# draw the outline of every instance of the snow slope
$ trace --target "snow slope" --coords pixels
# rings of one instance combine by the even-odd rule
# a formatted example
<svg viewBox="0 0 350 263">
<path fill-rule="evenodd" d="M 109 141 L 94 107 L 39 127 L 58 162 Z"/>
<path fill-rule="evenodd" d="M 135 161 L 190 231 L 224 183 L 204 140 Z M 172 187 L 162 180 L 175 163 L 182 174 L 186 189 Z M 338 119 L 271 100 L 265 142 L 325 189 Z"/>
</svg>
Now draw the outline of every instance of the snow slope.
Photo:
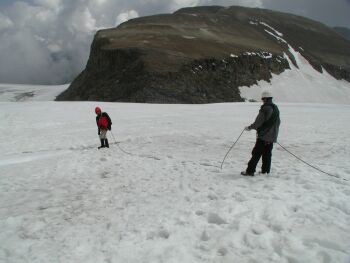
<svg viewBox="0 0 350 263">
<path fill-rule="evenodd" d="M 203 105 L 161 105 L 106 103 L 98 104 L 112 116 L 114 134 L 121 148 L 133 155 L 122 152 L 115 143 L 109 149 L 97 150 L 98 140 L 94 112 L 95 102 L 1 102 L 0 107 L 0 196 L 0 262 L 119 262 L 123 263 L 158 262 L 250 262 L 315 262 L 350 262 L 350 182 L 320 173 L 299 162 L 276 145 L 274 149 L 272 174 L 268 176 L 244 177 L 238 175 L 245 167 L 255 140 L 254 132 L 245 132 L 228 157 L 223 169 L 219 168 L 222 158 L 246 125 L 252 122 L 261 104 L 255 103 L 242 103 Z M 350 143 L 349 128 L 350 105 L 296 104 L 279 103 L 282 120 L 280 143 L 314 165 L 350 181 Z"/>
<path fill-rule="evenodd" d="M 350 83 L 344 80 L 337 80 L 330 75 L 327 71 L 323 69 L 323 73 L 316 71 L 305 58 L 283 39 L 283 34 L 274 29 L 270 26 L 264 23 L 259 23 L 268 28 L 264 31 L 273 37 L 278 41 L 287 44 L 290 52 L 294 57 L 298 66 L 297 68 L 290 60 L 289 58 L 285 53 L 285 58 L 289 61 L 290 69 L 278 75 L 274 74 L 270 82 L 260 81 L 257 84 L 250 87 L 240 87 L 240 92 L 242 97 L 248 100 L 253 100 L 260 101 L 261 91 L 264 90 L 270 90 L 273 94 L 276 100 L 280 102 L 316 103 L 345 104 L 350 104 Z"/>
</svg>

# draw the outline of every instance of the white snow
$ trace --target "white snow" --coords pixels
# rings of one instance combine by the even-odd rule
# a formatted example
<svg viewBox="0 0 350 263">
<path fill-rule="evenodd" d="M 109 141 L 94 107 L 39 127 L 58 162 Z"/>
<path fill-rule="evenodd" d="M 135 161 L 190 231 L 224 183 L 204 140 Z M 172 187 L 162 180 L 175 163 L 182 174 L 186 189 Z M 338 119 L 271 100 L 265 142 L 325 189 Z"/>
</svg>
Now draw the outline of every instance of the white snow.
<svg viewBox="0 0 350 263">
<path fill-rule="evenodd" d="M 264 26 L 269 28 L 270 29 L 274 31 L 274 33 L 281 37 L 283 36 L 283 34 L 275 29 L 276 28 L 271 27 L 271 26 L 264 22 L 259 22 L 260 24 Z"/>
<path fill-rule="evenodd" d="M 280 37 L 275 35 L 275 34 L 268 30 L 263 30 L 274 37 L 281 42 L 286 43 L 287 43 L 284 39 Z"/>
<path fill-rule="evenodd" d="M 243 55 L 248 56 L 258 56 L 265 59 L 269 59 L 272 58 L 273 55 L 271 53 L 267 52 L 244 52 Z M 231 54 L 230 53 L 230 57 L 235 58 L 239 57 L 238 56 Z"/>
<path fill-rule="evenodd" d="M 288 61 L 291 69 L 284 72 L 278 75 L 274 74 L 270 82 L 263 81 L 259 81 L 258 84 L 248 87 L 240 87 L 241 96 L 248 100 L 260 100 L 262 90 L 269 90 L 273 93 L 274 98 L 281 102 L 316 103 L 345 104 L 350 104 L 350 83 L 344 80 L 337 80 L 333 77 L 325 70 L 321 73 L 314 69 L 307 60 L 284 39 L 280 37 L 282 34 L 266 24 L 263 25 L 267 26 L 276 33 L 275 34 L 267 30 L 264 30 L 279 41 L 287 44 L 290 52 L 294 57 L 298 67 L 294 66 L 294 65 L 286 54 L 284 56 Z"/>
<path fill-rule="evenodd" d="M 192 36 L 188 36 L 184 35 L 182 37 L 186 39 L 194 39 L 197 37 Z"/>
<path fill-rule="evenodd" d="M 0 84 L 0 102 L 13 101 L 51 101 L 55 99 L 58 95 L 68 88 L 69 84 L 65 85 L 52 86 L 38 85 L 28 85 L 6 84 Z"/>
<path fill-rule="evenodd" d="M 261 90 L 268 90 L 272 91 L 274 97 L 281 102 L 295 102 L 304 103 L 308 102 L 317 103 L 346 104 L 350 104 L 350 83 L 343 80 L 336 80 L 325 70 L 321 73 L 317 71 L 297 52 L 293 52 L 295 56 L 299 68 L 296 68 L 286 55 L 285 58 L 288 59 L 291 70 L 287 70 L 280 75 L 272 74 L 272 78 L 270 83 L 265 81 L 259 81 L 258 84 L 248 87 L 240 87 L 241 96 L 248 99 L 260 100 Z"/>
<path fill-rule="evenodd" d="M 239 172 L 245 169 L 255 138 L 254 132 L 245 132 L 226 160 L 222 170 L 219 168 L 223 157 L 246 125 L 252 122 L 258 111 L 260 103 L 235 103 L 204 105 L 170 105 L 80 102 L 0 102 L 0 237 L 0 262 L 122 262 L 134 263 L 145 262 L 279 262 L 348 262 L 350 247 L 350 183 L 318 172 L 296 160 L 276 145 L 273 152 L 272 173 L 268 176 L 242 177 Z M 338 105 L 279 103 L 282 121 L 280 143 L 296 154 L 322 169 L 350 181 L 350 143 L 349 128 L 350 105 Z M 133 155 L 124 154 L 114 143 L 109 150 L 97 150 L 98 140 L 94 112 L 96 104 L 109 113 L 113 121 L 113 133 L 121 148 Z"/>
<path fill-rule="evenodd" d="M 272 58 L 272 54 L 268 52 L 261 52 L 263 53 L 258 53 L 259 56 L 263 58 L 268 59 Z"/>
<path fill-rule="evenodd" d="M 258 22 L 250 21 L 249 24 L 254 25 L 259 25 L 259 23 Z"/>
<path fill-rule="evenodd" d="M 257 54 L 254 52 L 245 52 L 242 54 L 250 56 L 254 56 Z"/>
</svg>

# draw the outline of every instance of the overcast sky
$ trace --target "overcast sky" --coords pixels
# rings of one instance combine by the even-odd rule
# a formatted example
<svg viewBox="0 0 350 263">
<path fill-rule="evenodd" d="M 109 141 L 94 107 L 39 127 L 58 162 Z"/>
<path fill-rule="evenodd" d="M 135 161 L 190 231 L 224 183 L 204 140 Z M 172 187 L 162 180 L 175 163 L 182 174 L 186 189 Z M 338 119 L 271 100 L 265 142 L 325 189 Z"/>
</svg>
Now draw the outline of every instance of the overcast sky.
<svg viewBox="0 0 350 263">
<path fill-rule="evenodd" d="M 78 74 L 85 66 L 89 54 L 91 41 L 97 29 L 113 27 L 131 18 L 160 13 L 169 13 L 186 6 L 212 5 L 221 5 L 225 6 L 238 5 L 271 9 L 305 16 L 322 22 L 330 26 L 345 26 L 350 28 L 350 0 L 234 0 L 230 1 L 220 0 L 25 0 L 21 1 L 5 0 L 0 0 L 0 83 L 60 84 L 68 82 Z"/>
</svg>

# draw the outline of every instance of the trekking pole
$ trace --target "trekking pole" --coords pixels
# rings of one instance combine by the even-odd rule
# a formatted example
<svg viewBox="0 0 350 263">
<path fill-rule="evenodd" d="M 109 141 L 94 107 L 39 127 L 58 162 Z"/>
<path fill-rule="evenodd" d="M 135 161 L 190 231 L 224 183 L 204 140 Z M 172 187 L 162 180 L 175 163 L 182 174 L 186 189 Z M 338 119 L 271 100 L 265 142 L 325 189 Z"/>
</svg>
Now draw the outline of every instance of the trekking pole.
<svg viewBox="0 0 350 263">
<path fill-rule="evenodd" d="M 241 137 L 245 130 L 244 128 L 243 130 L 237 139 L 228 151 L 225 156 L 221 164 L 221 170 L 223 165 L 223 164 L 230 151 L 232 150 Z"/>
</svg>

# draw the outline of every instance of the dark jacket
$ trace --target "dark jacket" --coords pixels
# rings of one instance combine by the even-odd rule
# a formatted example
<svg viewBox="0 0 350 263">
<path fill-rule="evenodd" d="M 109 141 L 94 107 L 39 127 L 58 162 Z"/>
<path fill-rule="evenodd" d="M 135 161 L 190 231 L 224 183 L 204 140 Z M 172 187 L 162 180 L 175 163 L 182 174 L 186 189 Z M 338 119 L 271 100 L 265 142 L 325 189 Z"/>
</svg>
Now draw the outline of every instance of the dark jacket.
<svg viewBox="0 0 350 263">
<path fill-rule="evenodd" d="M 96 121 L 97 127 L 98 125 L 98 122 L 101 117 L 106 117 L 108 119 L 108 123 L 107 128 L 108 130 L 112 130 L 111 129 L 112 122 L 109 116 L 106 112 L 102 112 L 101 114 L 96 116 Z M 100 134 L 100 128 L 98 127 L 98 131 Z"/>
<path fill-rule="evenodd" d="M 250 129 L 254 129 L 257 130 L 257 137 L 262 140 L 268 142 L 277 142 L 278 133 L 279 133 L 280 120 L 280 116 L 278 107 L 274 104 L 272 103 L 272 99 L 267 100 L 261 107 L 258 115 L 256 118 L 254 123 L 249 126 Z"/>
</svg>

